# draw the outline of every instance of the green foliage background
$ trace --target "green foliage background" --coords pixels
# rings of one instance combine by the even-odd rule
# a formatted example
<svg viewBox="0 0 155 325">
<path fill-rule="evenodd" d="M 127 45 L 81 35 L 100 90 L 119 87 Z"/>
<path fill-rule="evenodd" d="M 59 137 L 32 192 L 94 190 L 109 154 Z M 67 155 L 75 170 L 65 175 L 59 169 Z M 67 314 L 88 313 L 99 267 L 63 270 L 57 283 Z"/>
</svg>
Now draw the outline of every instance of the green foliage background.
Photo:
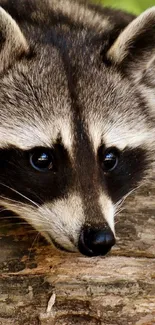
<svg viewBox="0 0 155 325">
<path fill-rule="evenodd" d="M 155 5 L 155 0 L 101 0 L 101 3 L 106 6 L 111 6 L 111 7 L 123 9 L 132 13 L 139 14 L 146 9 Z"/>
</svg>

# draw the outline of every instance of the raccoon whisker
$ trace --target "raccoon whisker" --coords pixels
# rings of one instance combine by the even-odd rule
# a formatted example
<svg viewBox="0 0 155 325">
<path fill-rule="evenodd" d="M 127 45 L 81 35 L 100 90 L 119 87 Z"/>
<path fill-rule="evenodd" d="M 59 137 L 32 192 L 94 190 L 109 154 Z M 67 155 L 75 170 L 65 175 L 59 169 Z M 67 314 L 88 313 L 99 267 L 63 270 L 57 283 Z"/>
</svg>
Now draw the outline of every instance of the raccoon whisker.
<svg viewBox="0 0 155 325">
<path fill-rule="evenodd" d="M 32 234 L 32 232 L 36 233 L 37 231 L 37 230 L 32 227 L 34 226 L 32 226 L 28 223 L 25 221 L 16 223 L 12 221 L 13 222 L 9 222 L 8 224 L 8 222 L 4 224 L 7 228 L 7 226 L 12 226 L 16 224 L 16 225 L 21 226 L 26 225 L 28 226 L 28 230 L 32 231 L 31 232 Z M 9 216 L 11 217 L 5 217 L 0 220 L 2 221 L 9 220 L 14 217 Z M 41 228 L 39 231 L 42 232 L 46 232 L 50 229 L 48 228 Z M 3 222 L 0 222 L 0 226 L 2 227 L 3 226 Z M 38 232 L 38 236 L 39 235 L 41 234 Z"/>
<path fill-rule="evenodd" d="M 25 226 L 26 225 L 30 227 L 28 230 L 30 230 L 30 231 L 35 233 L 36 231 L 37 233 L 37 230 L 32 227 L 31 229 L 31 225 L 26 222 L 25 223 L 23 222 L 19 223 L 21 222 L 17 223 L 12 222 L 4 224 L 7 228 L 7 226 L 12 226 L 16 224 L 16 225 L 23 226 L 24 225 Z M 38 231 L 43 232 L 46 232 L 50 229 L 48 228 L 42 228 Z M 3 226 L 3 224 L 4 223 L 0 223 L 1 226 Z"/>
<path fill-rule="evenodd" d="M 116 211 L 115 217 L 125 209 L 124 207 L 121 208 Z M 116 223 L 115 222 L 115 224 L 116 224 Z"/>
<path fill-rule="evenodd" d="M 124 201 L 122 198 L 121 200 L 116 203 L 114 207 L 115 212 L 114 213 L 114 217 L 116 217 L 120 210 L 120 208 L 121 208 Z"/>
<path fill-rule="evenodd" d="M 0 183 L 1 185 L 11 190 L 19 195 L 24 198 L 28 201 L 30 202 L 35 206 L 39 208 L 40 206 L 35 202 L 20 192 L 5 184 L 1 182 Z"/>
<path fill-rule="evenodd" d="M 5 223 L 1 223 L 0 222 L 1 228 L 4 224 L 6 228 L 8 226 L 13 226 L 16 224 L 13 222 L 8 223 L 6 224 L 7 223 L 3 224 Z M 18 223 L 19 226 L 23 226 L 24 224 L 24 226 L 28 223 L 24 222 L 26 223 Z M 34 231 L 35 231 L 35 230 L 34 229 Z"/>
<path fill-rule="evenodd" d="M 5 220 L 12 219 L 12 220 L 20 217 L 18 215 L 16 216 L 17 215 L 7 216 L 3 216 L 3 214 L 0 218 L 0 220 Z"/>
<path fill-rule="evenodd" d="M 122 198 L 124 199 L 122 199 L 115 204 L 116 211 L 115 209 L 116 213 L 115 211 L 115 217 L 124 210 L 125 210 L 125 207 L 122 207 L 122 205 L 129 195 L 142 186 L 142 184 L 139 184 L 139 186 L 137 186 L 133 189 L 127 194 Z"/>
<path fill-rule="evenodd" d="M 115 212 L 115 217 L 117 214 L 119 210 L 120 212 L 120 210 L 122 206 L 122 204 L 123 204 L 125 199 L 120 202 L 122 203 L 118 203 L 120 204 L 116 207 Z"/>
<path fill-rule="evenodd" d="M 29 250 L 28 259 L 29 261 L 31 253 L 33 248 L 35 244 L 38 239 L 38 238 L 40 235 L 40 233 L 38 232 L 33 241 L 31 246 Z"/>
<path fill-rule="evenodd" d="M 132 194 L 133 192 L 141 187 L 142 187 L 143 184 L 140 184 L 134 188 L 130 191 L 124 196 L 123 201 L 124 202 L 128 196 Z"/>
<path fill-rule="evenodd" d="M 10 211 L 6 208 L 2 209 L 0 211 L 1 214 L 1 212 Z"/>
<path fill-rule="evenodd" d="M 39 195 L 38 195 L 34 192 L 32 192 L 33 195 L 40 200 L 41 203 L 45 203 L 44 202 Z"/>
<path fill-rule="evenodd" d="M 118 209 L 116 208 L 120 206 L 121 204 L 122 206 L 122 203 L 124 199 L 120 199 L 114 206 L 114 208 Z"/>
<path fill-rule="evenodd" d="M 16 200 L 11 199 L 7 197 L 1 196 L 0 194 L 0 198 L 1 198 L 4 200 L 0 203 L 3 204 L 4 204 L 8 202 L 8 204 L 15 203 L 13 204 L 17 205 L 17 203 L 19 208 L 26 207 L 27 209 L 27 203 L 23 203 Z M 2 210 L 0 210 L 0 213 L 4 212 L 2 211 L 7 211 L 11 210 L 9 209 L 9 205 L 8 207 Z M 17 215 L 13 215 L 12 218 L 15 217 L 21 218 L 21 215 L 20 217 L 17 213 Z M 40 219 L 38 215 L 36 219 L 36 220 L 39 219 L 41 220 L 41 216 Z M 4 218 L 7 218 L 7 216 L 4 216 Z M 3 218 L 2 215 L 1 218 Z M 35 220 L 35 218 L 32 219 Z M 10 217 L 11 219 L 11 216 Z"/>
<path fill-rule="evenodd" d="M 16 216 L 3 216 L 5 217 L 2 216 L 0 217 L 2 222 L 2 220 L 6 221 L 4 220 L 8 221 L 6 220 L 12 220 L 12 224 L 13 223 L 15 223 L 13 220 L 15 218 L 22 218 L 18 215 Z M 19 221 L 15 222 L 18 224 L 22 223 L 23 224 L 27 224 L 28 226 L 32 226 L 25 220 L 24 222 L 24 220 L 21 222 L 17 222 Z M 41 218 L 33 218 L 33 221 L 37 221 L 42 219 Z M 46 231 L 50 229 L 48 228 L 47 228 Z"/>
<path fill-rule="evenodd" d="M 19 202 L 21 201 L 14 200 L 10 198 L 0 195 L 0 199 L 1 198 L 5 201 L 6 200 L 14 203 L 18 203 L 19 205 L 23 205 L 27 206 L 27 204 L 25 203 Z M 2 210 L 2 211 L 6 211 L 9 209 L 4 209 L 6 210 Z M 0 212 L 1 212 L 1 211 L 0 210 Z"/>
<path fill-rule="evenodd" d="M 29 201 L 35 206 L 38 208 L 40 208 L 40 206 L 35 202 L 30 199 L 29 198 L 18 191 L 2 183 L 0 183 L 1 184 L 6 187 L 13 191 L 21 196 L 25 198 Z M 2 198 L 11 202 L 16 203 L 14 204 L 18 203 L 18 205 L 25 206 L 27 207 L 27 204 L 26 203 L 22 203 L 18 201 L 2 196 L 0 196 Z M 38 215 L 36 219 L 34 218 L 33 217 L 33 221 L 37 220 L 35 221 L 39 220 L 37 219 L 42 220 L 42 218 Z M 44 216 L 49 225 L 51 224 L 50 219 L 45 216 Z M 47 212 L 51 214 L 51 211 L 50 210 Z M 6 210 L 8 210 L 7 208 Z"/>
<path fill-rule="evenodd" d="M 140 184 L 131 190 L 125 195 L 124 196 L 122 199 L 115 204 L 116 211 L 117 211 L 117 207 L 121 206 L 124 202 L 128 196 L 129 196 L 136 190 L 143 186 L 143 184 Z"/>
<path fill-rule="evenodd" d="M 2 204 L 6 204 L 7 204 L 7 200 L 8 201 L 8 205 L 6 209 L 5 210 L 5 211 L 9 211 L 10 210 L 14 211 L 14 209 L 12 209 L 12 207 L 11 203 L 13 203 L 13 208 L 14 206 L 14 205 L 18 206 L 18 208 L 19 214 L 16 216 L 21 218 L 21 217 L 27 221 L 27 219 L 23 217 L 23 212 L 26 207 L 27 209 L 27 204 L 25 203 L 19 202 L 15 200 L 10 199 L 2 196 L 3 200 L 2 202 L 0 202 Z M 42 221 L 42 218 L 38 213 L 36 218 L 35 216 L 35 212 L 32 213 L 34 213 L 33 216 L 33 221 L 39 222 L 38 221 L 38 220 Z M 44 215 L 45 220 L 46 220 L 48 225 L 51 225 L 51 223 L 49 219 L 45 216 Z M 5 199 L 5 203 L 4 203 L 4 199 Z M 46 229 L 49 230 L 49 229 L 50 228 Z M 10 204 L 9 202 L 10 200 Z M 18 213 L 17 211 L 16 213 Z"/>
<path fill-rule="evenodd" d="M 18 217 L 22 218 L 18 215 L 14 215 L 16 216 L 1 216 L 1 220 L 8 221 L 6 220 L 11 220 L 12 218 L 12 223 L 9 224 L 16 224 L 13 222 L 13 218 L 15 217 L 20 218 Z M 49 231 L 49 229 L 48 225 L 50 225 L 51 224 L 49 219 L 45 217 L 47 221 L 47 228 L 43 227 L 45 228 L 40 228 L 40 231 L 45 231 L 45 232 Z M 21 221 L 17 222 L 18 225 L 23 224 L 27 225 L 31 227 L 32 227 L 33 230 L 33 225 L 30 224 L 25 220 L 26 221 L 22 220 L 24 221 L 19 222 Z M 36 221 L 41 220 L 43 219 L 39 216 L 36 217 L 38 218 L 33 217 L 33 221 Z M 35 228 L 34 231 L 36 231 Z M 8 223 L 7 224 L 8 226 Z"/>
<path fill-rule="evenodd" d="M 118 219 L 115 223 L 115 225 L 119 223 L 119 221 Z"/>
</svg>

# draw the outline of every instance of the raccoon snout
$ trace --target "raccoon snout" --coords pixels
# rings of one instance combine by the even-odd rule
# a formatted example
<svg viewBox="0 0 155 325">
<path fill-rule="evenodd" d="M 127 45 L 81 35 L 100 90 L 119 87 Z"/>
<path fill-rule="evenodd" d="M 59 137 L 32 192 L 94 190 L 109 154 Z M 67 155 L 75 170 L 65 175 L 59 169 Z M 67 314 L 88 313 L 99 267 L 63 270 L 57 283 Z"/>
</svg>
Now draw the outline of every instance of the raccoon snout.
<svg viewBox="0 0 155 325">
<path fill-rule="evenodd" d="M 114 235 L 110 229 L 111 228 L 100 229 L 102 230 L 87 227 L 82 230 L 79 239 L 79 251 L 83 254 L 90 257 L 94 256 L 105 255 L 107 254 L 115 243 L 115 239 Z"/>
</svg>

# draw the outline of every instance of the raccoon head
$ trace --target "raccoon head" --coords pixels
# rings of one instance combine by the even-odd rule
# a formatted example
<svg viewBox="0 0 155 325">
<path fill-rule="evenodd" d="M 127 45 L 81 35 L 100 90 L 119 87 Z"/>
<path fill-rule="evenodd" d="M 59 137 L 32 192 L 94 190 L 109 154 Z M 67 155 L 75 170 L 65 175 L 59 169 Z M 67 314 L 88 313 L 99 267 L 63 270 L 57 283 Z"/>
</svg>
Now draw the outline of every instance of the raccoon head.
<svg viewBox="0 0 155 325">
<path fill-rule="evenodd" d="M 21 29 L 10 15 L 1 8 L 0 15 L 1 46 L 0 53 L 0 204 L 26 220 L 56 246 L 69 251 L 78 251 L 88 256 L 105 255 L 115 243 L 115 237 L 114 216 L 121 201 L 148 177 L 154 161 L 154 105 L 155 101 L 154 84 L 154 70 L 155 8 L 150 9 L 134 20 L 125 28 L 112 45 L 105 49 L 103 44 L 108 43 L 108 35 L 105 23 L 105 32 L 99 34 L 91 19 L 92 27 L 89 20 L 88 28 L 79 22 L 74 24 L 61 15 L 62 27 L 58 24 L 43 30 L 43 26 L 35 28 L 36 23 Z M 88 21 L 87 9 L 85 8 Z"/>
</svg>

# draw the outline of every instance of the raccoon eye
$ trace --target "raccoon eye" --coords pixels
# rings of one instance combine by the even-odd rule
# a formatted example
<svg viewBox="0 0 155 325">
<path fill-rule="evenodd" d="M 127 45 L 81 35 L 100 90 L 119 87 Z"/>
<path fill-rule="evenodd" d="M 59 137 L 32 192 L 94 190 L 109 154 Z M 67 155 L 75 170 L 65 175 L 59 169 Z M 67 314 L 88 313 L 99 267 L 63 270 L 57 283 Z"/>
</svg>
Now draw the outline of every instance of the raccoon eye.
<svg viewBox="0 0 155 325">
<path fill-rule="evenodd" d="M 41 172 L 45 172 L 49 170 L 53 169 L 53 157 L 50 149 L 46 149 L 47 148 L 43 149 L 37 149 L 32 152 L 31 151 L 30 158 L 30 163 L 33 168 Z"/>
<path fill-rule="evenodd" d="M 107 149 L 104 153 L 102 163 L 103 170 L 106 172 L 110 172 L 114 170 L 117 167 L 119 158 L 119 153 L 117 149 L 115 148 L 111 148 Z"/>
</svg>

